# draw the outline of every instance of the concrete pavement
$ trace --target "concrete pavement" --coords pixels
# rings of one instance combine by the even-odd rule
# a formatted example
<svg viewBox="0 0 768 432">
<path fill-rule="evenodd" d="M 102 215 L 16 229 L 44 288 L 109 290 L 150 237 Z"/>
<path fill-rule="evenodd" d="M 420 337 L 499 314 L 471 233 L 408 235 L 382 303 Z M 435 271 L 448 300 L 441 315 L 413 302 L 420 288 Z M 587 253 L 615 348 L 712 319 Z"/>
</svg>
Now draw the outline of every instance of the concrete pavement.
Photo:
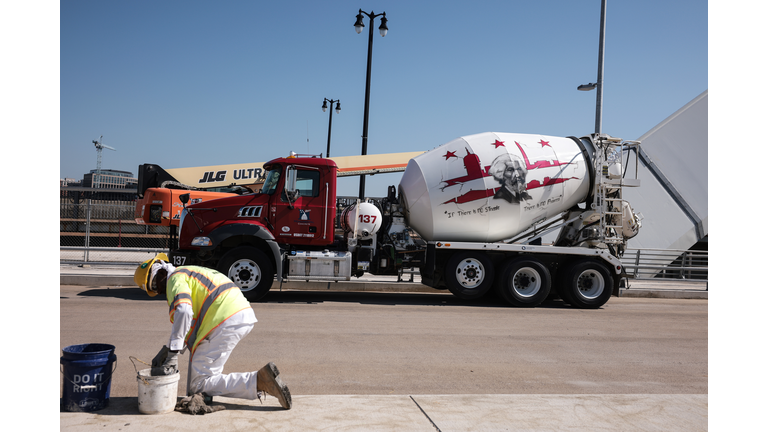
<svg viewBox="0 0 768 432">
<path fill-rule="evenodd" d="M 59 429 L 70 431 L 224 430 L 231 431 L 416 431 L 433 432 L 468 431 L 705 431 L 708 426 L 708 395 L 651 395 L 647 394 L 575 395 L 380 395 L 376 396 L 350 395 L 294 396 L 292 410 L 283 410 L 275 398 L 270 397 L 264 402 L 217 397 L 212 404 L 225 406 L 225 410 L 199 416 L 175 412 L 156 415 L 139 414 L 137 398 L 124 397 L 111 399 L 108 408 L 88 413 L 61 412 Z"/>
<path fill-rule="evenodd" d="M 213 403 L 225 405 L 225 410 L 201 416 L 193 416 L 176 412 L 158 415 L 145 415 L 138 412 L 138 397 L 115 397 L 110 400 L 110 406 L 102 410 L 88 413 L 60 412 L 60 430 L 70 431 L 141 430 L 320 431 L 535 431 L 703 431 L 708 429 L 708 394 L 456 394 L 452 395 L 294 395 L 292 410 L 282 410 L 275 398 L 269 397 L 263 402 L 217 397 Z M 396 277 L 377 277 L 367 274 L 362 278 L 348 282 L 328 283 L 291 282 L 283 285 L 283 289 L 350 291 L 443 292 L 421 285 L 416 274 L 413 282 L 398 282 Z M 134 267 L 121 265 L 82 267 L 74 265 L 60 265 L 61 285 L 132 286 Z M 622 290 L 622 296 L 681 298 L 707 298 L 707 284 L 631 282 L 630 288 Z"/>
</svg>

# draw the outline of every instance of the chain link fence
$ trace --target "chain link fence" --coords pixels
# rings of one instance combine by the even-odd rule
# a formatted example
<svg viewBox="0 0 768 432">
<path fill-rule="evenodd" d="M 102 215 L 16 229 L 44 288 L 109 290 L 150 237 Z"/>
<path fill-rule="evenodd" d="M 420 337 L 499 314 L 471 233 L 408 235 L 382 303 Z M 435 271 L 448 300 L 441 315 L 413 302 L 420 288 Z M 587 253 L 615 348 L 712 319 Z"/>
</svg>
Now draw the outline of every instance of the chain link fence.
<svg viewBox="0 0 768 432">
<path fill-rule="evenodd" d="M 60 206 L 60 247 L 93 247 L 162 248 L 169 249 L 169 227 L 142 225 L 135 223 L 134 214 L 135 203 L 87 199 L 82 203 L 62 202 Z"/>
<path fill-rule="evenodd" d="M 84 199 L 77 203 L 70 199 L 62 198 L 60 205 L 60 264 L 80 264 L 84 263 L 99 264 L 134 265 L 147 259 L 160 252 L 167 252 L 169 247 L 169 227 L 141 225 L 134 221 L 135 201 Z"/>
</svg>

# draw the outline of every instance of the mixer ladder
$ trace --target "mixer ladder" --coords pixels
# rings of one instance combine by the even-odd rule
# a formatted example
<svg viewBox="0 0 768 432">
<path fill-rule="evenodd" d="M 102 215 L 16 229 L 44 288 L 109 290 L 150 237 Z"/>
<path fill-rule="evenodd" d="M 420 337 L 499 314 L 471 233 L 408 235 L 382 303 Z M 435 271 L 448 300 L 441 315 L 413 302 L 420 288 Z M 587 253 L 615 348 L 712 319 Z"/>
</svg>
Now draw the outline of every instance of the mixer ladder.
<svg viewBox="0 0 768 432">
<path fill-rule="evenodd" d="M 635 151 L 636 166 L 635 173 L 635 179 L 624 179 L 622 171 L 622 159 L 625 152 L 640 145 L 639 141 L 624 141 L 620 139 L 602 135 L 598 140 L 601 157 L 596 160 L 599 174 L 596 179 L 594 202 L 592 208 L 599 213 L 599 231 L 602 241 L 607 244 L 626 244 L 623 234 L 624 222 L 624 207 L 623 188 L 639 186 L 639 181 L 637 177 L 637 151 Z"/>
<path fill-rule="evenodd" d="M 600 221 L 600 231 L 604 236 L 603 241 L 608 244 L 620 244 L 624 242 L 622 231 L 624 221 L 622 208 L 623 204 L 622 189 L 620 185 L 618 188 L 610 188 L 610 194 L 614 197 L 609 197 L 609 187 L 602 186 L 597 189 L 597 194 L 596 199 L 599 207 Z"/>
</svg>

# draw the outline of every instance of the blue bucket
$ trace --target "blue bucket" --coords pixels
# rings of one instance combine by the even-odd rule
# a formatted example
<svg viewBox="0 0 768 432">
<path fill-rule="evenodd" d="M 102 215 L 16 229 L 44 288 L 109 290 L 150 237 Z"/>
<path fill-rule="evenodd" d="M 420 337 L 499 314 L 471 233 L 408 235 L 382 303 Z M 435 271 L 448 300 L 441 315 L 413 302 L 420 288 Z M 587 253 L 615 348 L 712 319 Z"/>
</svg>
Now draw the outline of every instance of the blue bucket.
<svg viewBox="0 0 768 432">
<path fill-rule="evenodd" d="M 93 343 L 69 346 L 63 349 L 63 355 L 60 360 L 63 367 L 63 372 L 64 379 L 61 406 L 62 410 L 73 412 L 86 412 L 100 410 L 108 406 L 113 369 L 112 364 L 116 362 L 115 345 Z"/>
</svg>

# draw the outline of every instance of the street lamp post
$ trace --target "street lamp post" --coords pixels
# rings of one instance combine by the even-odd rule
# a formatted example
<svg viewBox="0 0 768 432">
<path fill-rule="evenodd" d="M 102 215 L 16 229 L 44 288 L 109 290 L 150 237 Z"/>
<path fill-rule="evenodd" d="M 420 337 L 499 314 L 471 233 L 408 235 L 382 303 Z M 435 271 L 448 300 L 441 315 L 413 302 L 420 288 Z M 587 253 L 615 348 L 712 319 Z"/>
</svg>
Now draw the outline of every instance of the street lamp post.
<svg viewBox="0 0 768 432">
<path fill-rule="evenodd" d="M 387 24 L 386 12 L 379 14 L 375 14 L 372 12 L 369 14 L 359 9 L 354 26 L 357 33 L 360 34 L 365 26 L 363 22 L 363 15 L 369 16 L 369 32 L 368 51 L 364 113 L 362 144 L 362 155 L 367 155 L 368 125 L 370 93 L 371 67 L 373 36 L 373 22 L 375 18 L 381 16 L 381 23 L 379 30 L 382 37 L 384 37 L 388 31 Z M 363 200 L 365 193 L 365 175 L 360 175 L 359 199 Z"/>
<path fill-rule="evenodd" d="M 584 85 L 580 85 L 577 89 L 583 91 L 589 91 L 593 89 L 597 89 L 596 100 L 596 109 L 595 132 L 598 136 L 601 134 L 602 124 L 603 87 L 604 55 L 605 39 L 606 17 L 606 12 L 607 0 L 602 0 L 600 24 L 598 63 L 598 69 L 597 82 Z"/>
<path fill-rule="evenodd" d="M 330 153 L 331 134 L 332 120 L 333 108 L 329 115 L 328 137 L 327 142 L 327 147 L 326 158 L 328 158 Z M 340 113 L 340 100 L 335 100 L 324 98 L 324 101 L 322 107 L 324 113 L 328 107 L 326 103 L 329 102 L 332 107 L 335 102 L 336 104 L 335 112 Z"/>
</svg>

